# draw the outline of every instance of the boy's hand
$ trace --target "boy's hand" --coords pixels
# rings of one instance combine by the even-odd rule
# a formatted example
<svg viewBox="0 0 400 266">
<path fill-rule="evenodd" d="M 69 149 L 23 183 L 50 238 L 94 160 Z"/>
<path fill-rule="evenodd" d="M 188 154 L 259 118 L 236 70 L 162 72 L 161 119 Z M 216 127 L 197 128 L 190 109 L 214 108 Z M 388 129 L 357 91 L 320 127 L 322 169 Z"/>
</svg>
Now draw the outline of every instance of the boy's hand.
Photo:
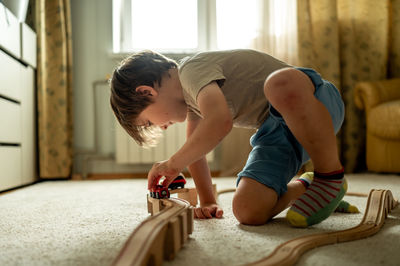
<svg viewBox="0 0 400 266">
<path fill-rule="evenodd" d="M 165 178 L 162 185 L 167 188 L 171 182 L 181 173 L 182 169 L 178 168 L 179 167 L 172 166 L 170 160 L 165 160 L 167 161 L 162 161 L 155 163 L 151 169 L 148 174 L 148 188 L 149 190 L 157 185 L 158 181 L 163 175 Z"/>
<path fill-rule="evenodd" d="M 214 217 L 217 218 L 222 218 L 223 214 L 223 210 L 217 204 L 213 203 L 214 204 L 205 204 L 200 207 L 194 209 L 194 217 L 198 219 L 209 219 Z"/>
</svg>

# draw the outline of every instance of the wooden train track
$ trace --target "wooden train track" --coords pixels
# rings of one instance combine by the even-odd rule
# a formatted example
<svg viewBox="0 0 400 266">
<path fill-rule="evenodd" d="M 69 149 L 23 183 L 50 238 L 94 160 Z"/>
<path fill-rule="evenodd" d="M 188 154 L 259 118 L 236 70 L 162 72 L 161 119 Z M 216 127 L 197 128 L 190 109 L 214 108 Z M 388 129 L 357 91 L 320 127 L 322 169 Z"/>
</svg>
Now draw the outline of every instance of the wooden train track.
<svg viewBox="0 0 400 266">
<path fill-rule="evenodd" d="M 267 257 L 250 264 L 252 266 L 293 265 L 300 257 L 304 253 L 309 250 L 320 246 L 356 240 L 370 236 L 371 236 L 378 232 L 383 225 L 388 213 L 399 203 L 394 199 L 390 190 L 380 190 L 372 189 L 368 197 L 366 210 L 363 218 L 360 224 L 350 229 L 327 233 L 315 234 L 301 237 L 290 240 L 280 245 Z"/>
<path fill-rule="evenodd" d="M 185 199 L 174 198 L 157 200 L 159 199 L 148 198 L 148 210 L 152 215 L 138 226 L 128 239 L 120 253 L 113 264 L 114 266 L 137 265 L 161 265 L 164 259 L 171 260 L 186 241 L 193 230 L 193 210 L 189 203 L 195 206 L 197 202 L 197 197 L 192 189 L 184 189 L 175 191 L 181 193 L 177 195 Z M 356 240 L 370 236 L 378 232 L 383 225 L 388 213 L 398 205 L 398 201 L 395 200 L 390 190 L 379 190 L 373 189 L 369 194 L 365 213 L 361 223 L 357 226 L 350 229 L 334 232 L 310 235 L 297 238 L 288 241 L 278 246 L 269 256 L 248 265 L 254 266 L 287 265 L 293 265 L 300 257 L 304 253 L 309 250 L 320 246 Z M 218 192 L 218 194 L 234 191 L 234 188 Z M 216 194 L 215 185 L 214 190 Z"/>
<path fill-rule="evenodd" d="M 189 235 L 193 230 L 193 209 L 188 201 L 177 198 L 163 199 L 159 200 L 148 197 L 148 209 L 152 216 L 147 219 L 136 228 L 127 241 L 113 264 L 114 266 L 147 265 L 161 265 L 164 259 L 171 260 L 187 240 Z"/>
</svg>

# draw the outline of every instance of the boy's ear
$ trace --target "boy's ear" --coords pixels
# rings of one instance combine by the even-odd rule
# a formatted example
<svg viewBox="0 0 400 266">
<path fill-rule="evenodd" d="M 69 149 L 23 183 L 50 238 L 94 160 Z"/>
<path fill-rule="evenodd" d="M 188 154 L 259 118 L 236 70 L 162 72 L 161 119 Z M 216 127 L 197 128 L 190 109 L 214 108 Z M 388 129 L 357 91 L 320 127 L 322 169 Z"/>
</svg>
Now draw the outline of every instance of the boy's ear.
<svg viewBox="0 0 400 266">
<path fill-rule="evenodd" d="M 141 85 L 136 88 L 136 92 L 138 92 L 142 94 L 143 95 L 153 96 L 154 97 L 158 95 L 158 93 L 153 87 L 145 85 Z"/>
</svg>

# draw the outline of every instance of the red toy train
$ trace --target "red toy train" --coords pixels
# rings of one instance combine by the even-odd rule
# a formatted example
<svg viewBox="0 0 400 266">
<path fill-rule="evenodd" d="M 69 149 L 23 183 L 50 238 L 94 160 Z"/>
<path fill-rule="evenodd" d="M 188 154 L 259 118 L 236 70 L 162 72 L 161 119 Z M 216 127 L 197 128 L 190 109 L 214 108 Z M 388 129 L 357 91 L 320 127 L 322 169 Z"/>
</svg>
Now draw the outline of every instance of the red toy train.
<svg viewBox="0 0 400 266">
<path fill-rule="evenodd" d="M 162 183 L 164 180 L 165 179 L 161 178 L 155 188 L 150 190 L 150 196 L 154 198 L 160 199 L 165 198 L 169 198 L 170 196 L 169 190 L 172 190 L 180 188 L 184 188 L 184 186 L 186 183 L 186 181 L 183 175 L 184 174 L 181 174 L 175 178 L 171 184 L 167 187 L 163 187 Z"/>
</svg>

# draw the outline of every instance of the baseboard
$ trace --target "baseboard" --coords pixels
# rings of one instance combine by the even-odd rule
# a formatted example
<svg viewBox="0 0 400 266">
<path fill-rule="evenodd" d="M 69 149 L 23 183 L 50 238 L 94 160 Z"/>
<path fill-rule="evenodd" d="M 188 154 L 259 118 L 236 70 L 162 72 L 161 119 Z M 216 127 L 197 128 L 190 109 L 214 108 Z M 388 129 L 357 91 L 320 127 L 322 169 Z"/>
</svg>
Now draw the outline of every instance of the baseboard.
<svg viewBox="0 0 400 266">
<path fill-rule="evenodd" d="M 33 185 L 37 183 L 41 182 L 41 180 L 36 180 L 36 181 L 25 184 L 18 186 L 10 188 L 5 190 L 1 190 L 0 193 L 0 195 L 3 195 L 17 190 L 20 189 Z"/>
</svg>

